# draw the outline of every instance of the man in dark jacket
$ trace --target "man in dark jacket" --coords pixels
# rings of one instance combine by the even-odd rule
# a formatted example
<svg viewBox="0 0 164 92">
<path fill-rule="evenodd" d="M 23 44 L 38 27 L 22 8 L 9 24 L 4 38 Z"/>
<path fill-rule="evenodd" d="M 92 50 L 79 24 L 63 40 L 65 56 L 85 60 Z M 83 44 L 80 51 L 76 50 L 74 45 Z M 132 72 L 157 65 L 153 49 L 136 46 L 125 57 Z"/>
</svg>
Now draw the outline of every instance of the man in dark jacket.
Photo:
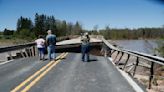
<svg viewBox="0 0 164 92">
<path fill-rule="evenodd" d="M 51 60 L 55 60 L 56 57 L 55 52 L 56 39 L 56 35 L 52 34 L 51 30 L 49 30 L 47 31 L 48 35 L 46 37 L 47 48 L 48 52 L 48 58 L 51 62 Z"/>
</svg>

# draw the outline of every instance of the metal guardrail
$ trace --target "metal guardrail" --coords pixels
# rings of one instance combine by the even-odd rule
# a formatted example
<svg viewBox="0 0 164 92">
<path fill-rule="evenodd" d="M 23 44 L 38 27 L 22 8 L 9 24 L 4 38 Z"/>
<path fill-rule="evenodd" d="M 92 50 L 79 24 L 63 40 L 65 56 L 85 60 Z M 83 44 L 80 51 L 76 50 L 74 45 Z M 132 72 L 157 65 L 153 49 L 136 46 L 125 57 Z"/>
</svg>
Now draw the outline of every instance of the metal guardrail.
<svg viewBox="0 0 164 92">
<path fill-rule="evenodd" d="M 155 56 L 148 54 L 140 52 L 128 50 L 124 49 L 124 50 L 135 54 L 138 55 L 149 58 L 150 59 L 152 59 L 152 62 L 157 63 L 163 65 L 164 65 L 164 58 L 156 56 Z"/>
<path fill-rule="evenodd" d="M 158 64 L 163 66 L 164 64 L 164 58 L 156 56 L 153 56 L 148 54 L 135 51 L 128 50 L 124 49 L 122 49 L 115 47 L 112 45 L 106 40 L 102 37 L 102 40 L 105 46 L 105 55 L 106 57 L 108 53 L 110 56 L 115 52 L 117 52 L 117 54 L 114 60 L 113 61 L 116 65 L 117 66 L 118 66 L 120 61 L 125 53 L 126 54 L 128 55 L 126 60 L 123 66 L 123 70 L 125 70 L 126 67 L 130 67 L 129 66 L 128 64 L 127 66 L 128 61 L 130 57 L 131 56 L 135 56 L 136 58 L 136 63 L 131 65 L 130 66 L 135 66 L 128 71 L 131 71 L 132 69 L 133 68 L 133 70 L 132 76 L 134 77 L 137 67 L 137 66 L 141 65 L 139 66 L 145 66 L 150 69 L 149 82 L 148 88 L 150 89 L 151 87 L 152 81 L 155 75 L 154 74 L 154 64 Z M 140 62 L 139 63 L 139 58 L 143 59 L 150 62 L 152 64 L 148 65 L 149 64 L 145 65 L 139 64 Z M 115 60 L 117 59 L 119 54 L 121 54 L 121 55 L 118 61 Z"/>
<path fill-rule="evenodd" d="M 35 43 L 28 43 L 26 44 L 17 45 L 13 46 L 5 47 L 0 48 L 0 53 L 11 51 L 17 50 L 30 47 L 35 45 Z"/>
<path fill-rule="evenodd" d="M 107 46 L 112 50 L 123 52 L 129 54 L 133 54 L 131 55 L 137 56 L 144 59 L 148 59 L 148 61 L 149 61 L 163 65 L 164 65 L 164 58 L 156 56 L 152 56 L 152 55 L 140 52 L 130 50 L 124 49 L 120 49 L 116 47 L 115 47 L 108 42 L 108 41 L 103 38 L 102 39 L 102 40 L 106 45 Z"/>
<path fill-rule="evenodd" d="M 32 43 L 23 44 L 11 46 L 5 47 L 0 48 L 0 53 L 11 51 L 22 49 L 30 47 L 35 46 L 35 43 L 34 42 L 30 42 Z M 63 37 L 59 37 L 57 38 L 57 42 L 60 41 L 72 38 L 69 36 L 65 36 Z"/>
<path fill-rule="evenodd" d="M 6 57 L 8 59 L 4 59 L 6 60 L 4 61 L 18 58 L 27 57 L 31 57 L 37 55 L 35 42 L 32 42 L 30 43 L 17 45 L 5 47 L 1 47 L 0 50 L 0 52 L 1 54 L 6 53 L 7 54 Z M 71 36 L 66 36 L 62 37 L 58 37 L 57 39 L 57 43 L 59 41 L 65 40 L 67 40 L 73 37 Z M 16 53 L 16 55 L 12 55 L 13 53 L 12 52 Z"/>
</svg>

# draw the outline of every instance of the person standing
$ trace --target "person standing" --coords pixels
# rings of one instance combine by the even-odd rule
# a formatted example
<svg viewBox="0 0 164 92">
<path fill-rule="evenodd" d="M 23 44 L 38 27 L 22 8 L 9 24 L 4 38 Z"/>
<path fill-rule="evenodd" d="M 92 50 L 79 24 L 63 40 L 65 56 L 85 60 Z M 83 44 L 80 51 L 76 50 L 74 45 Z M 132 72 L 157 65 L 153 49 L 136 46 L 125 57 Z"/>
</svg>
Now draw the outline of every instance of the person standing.
<svg viewBox="0 0 164 92">
<path fill-rule="evenodd" d="M 90 38 L 88 34 L 89 33 L 83 33 L 85 34 L 81 36 L 81 45 L 82 59 L 83 62 L 88 62 L 89 60 L 89 46 Z M 86 60 L 85 61 L 85 59 L 86 59 Z"/>
<path fill-rule="evenodd" d="M 37 45 L 38 50 L 39 54 L 39 58 L 40 60 L 44 60 L 45 52 L 45 41 L 42 36 L 39 36 L 39 38 L 35 40 L 35 42 Z"/>
<path fill-rule="evenodd" d="M 46 37 L 46 41 L 48 53 L 48 58 L 51 62 L 51 60 L 55 60 L 56 57 L 55 52 L 56 39 L 56 35 L 52 34 L 52 31 L 50 30 L 47 31 L 48 35 Z"/>
</svg>

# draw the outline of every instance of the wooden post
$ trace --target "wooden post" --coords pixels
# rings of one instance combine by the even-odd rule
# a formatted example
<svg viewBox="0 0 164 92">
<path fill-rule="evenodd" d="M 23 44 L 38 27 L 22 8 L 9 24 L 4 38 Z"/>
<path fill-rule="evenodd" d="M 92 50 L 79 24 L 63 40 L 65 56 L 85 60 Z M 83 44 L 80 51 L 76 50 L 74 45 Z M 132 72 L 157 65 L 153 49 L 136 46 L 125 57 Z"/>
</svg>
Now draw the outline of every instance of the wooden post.
<svg viewBox="0 0 164 92">
<path fill-rule="evenodd" d="M 26 56 L 23 54 L 22 49 L 20 52 L 23 58 Z"/>
<path fill-rule="evenodd" d="M 25 50 L 26 57 L 30 57 L 29 56 L 27 52 L 28 49 L 26 47 Z"/>
<path fill-rule="evenodd" d="M 139 62 L 139 58 L 138 56 L 136 62 L 133 73 L 133 78 L 134 76 Z"/>
<path fill-rule="evenodd" d="M 126 60 L 124 65 L 123 70 L 125 70 L 125 67 L 130 57 L 130 54 L 128 54 L 127 60 Z"/>
<path fill-rule="evenodd" d="M 149 84 L 148 88 L 151 89 L 151 86 L 154 73 L 154 62 L 151 63 L 150 73 L 149 80 Z"/>
<path fill-rule="evenodd" d="M 33 46 L 31 47 L 32 51 L 32 56 L 34 56 L 34 50 Z"/>
<path fill-rule="evenodd" d="M 30 55 L 32 58 L 33 54 L 33 48 L 32 47 L 28 48 L 30 49 Z"/>
<path fill-rule="evenodd" d="M 28 46 L 28 52 L 29 58 L 31 56 L 30 49 Z"/>
<path fill-rule="evenodd" d="M 35 46 L 33 46 L 33 56 L 37 55 L 34 53 L 36 53 L 35 50 Z"/>
<path fill-rule="evenodd" d="M 35 56 L 38 56 L 38 49 L 35 45 Z"/>
</svg>

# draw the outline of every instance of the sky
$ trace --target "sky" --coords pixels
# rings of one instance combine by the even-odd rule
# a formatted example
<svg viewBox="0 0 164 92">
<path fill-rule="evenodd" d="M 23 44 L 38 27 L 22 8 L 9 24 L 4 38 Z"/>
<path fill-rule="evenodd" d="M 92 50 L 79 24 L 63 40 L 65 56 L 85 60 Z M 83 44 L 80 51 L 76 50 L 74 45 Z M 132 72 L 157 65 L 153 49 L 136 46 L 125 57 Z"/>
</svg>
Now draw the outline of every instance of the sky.
<svg viewBox="0 0 164 92">
<path fill-rule="evenodd" d="M 164 24 L 164 4 L 160 3 L 155 0 L 0 0 L 0 31 L 2 31 L 6 28 L 8 29 L 15 30 L 16 28 L 16 24 L 18 19 L 21 16 L 29 18 L 34 21 L 34 18 L 36 13 L 40 14 L 44 14 L 49 16 L 53 15 L 56 19 L 63 20 L 74 23 L 77 21 L 79 21 L 83 28 L 89 30 L 93 29 L 97 25 L 98 29 L 102 29 L 108 26 L 111 28 L 129 28 L 134 29 L 132 28 L 149 27 L 162 27 Z"/>
</svg>

